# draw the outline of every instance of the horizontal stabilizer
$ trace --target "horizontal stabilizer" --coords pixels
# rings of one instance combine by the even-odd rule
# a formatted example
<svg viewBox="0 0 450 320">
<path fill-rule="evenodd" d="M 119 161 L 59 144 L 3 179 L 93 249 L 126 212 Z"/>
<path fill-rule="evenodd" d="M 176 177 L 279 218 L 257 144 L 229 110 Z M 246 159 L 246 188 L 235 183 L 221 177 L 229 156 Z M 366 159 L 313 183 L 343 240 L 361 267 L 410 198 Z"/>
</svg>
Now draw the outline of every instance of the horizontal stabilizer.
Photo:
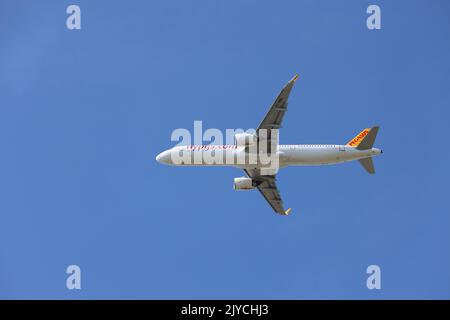
<svg viewBox="0 0 450 320">
<path fill-rule="evenodd" d="M 375 172 L 373 161 L 371 157 L 367 158 L 357 160 L 360 162 L 360 163 L 369 174 L 374 174 Z"/>
</svg>

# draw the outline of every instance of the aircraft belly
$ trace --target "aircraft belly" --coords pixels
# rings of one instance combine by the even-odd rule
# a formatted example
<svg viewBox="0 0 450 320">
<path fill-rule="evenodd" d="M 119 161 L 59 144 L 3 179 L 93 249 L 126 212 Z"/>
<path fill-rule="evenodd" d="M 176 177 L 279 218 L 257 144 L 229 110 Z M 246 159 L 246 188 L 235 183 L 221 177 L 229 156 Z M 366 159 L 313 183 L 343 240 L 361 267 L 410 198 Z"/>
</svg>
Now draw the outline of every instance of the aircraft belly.
<svg viewBox="0 0 450 320">
<path fill-rule="evenodd" d="M 289 165 L 315 165 L 330 164 L 348 161 L 348 155 L 334 148 L 332 149 L 304 149 L 296 150 L 288 157 L 288 161 Z"/>
</svg>

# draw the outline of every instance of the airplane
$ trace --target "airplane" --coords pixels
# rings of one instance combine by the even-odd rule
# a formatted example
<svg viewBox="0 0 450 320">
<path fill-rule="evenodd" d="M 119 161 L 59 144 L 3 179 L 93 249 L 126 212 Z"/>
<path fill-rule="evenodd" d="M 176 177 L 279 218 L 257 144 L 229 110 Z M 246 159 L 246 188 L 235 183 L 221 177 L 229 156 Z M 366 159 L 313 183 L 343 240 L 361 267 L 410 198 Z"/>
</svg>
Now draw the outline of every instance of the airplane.
<svg viewBox="0 0 450 320">
<path fill-rule="evenodd" d="M 299 76 L 295 75 L 283 88 L 253 135 L 247 132 L 235 134 L 235 145 L 199 145 L 177 146 L 162 152 L 156 156 L 156 160 L 160 163 L 168 165 L 189 166 L 231 166 L 243 169 L 247 176 L 234 178 L 234 190 L 245 190 L 258 189 L 259 191 L 275 212 L 281 215 L 289 215 L 291 208 L 285 210 L 276 182 L 276 174 L 279 168 L 290 166 L 319 165 L 334 164 L 357 160 L 370 175 L 375 173 L 372 157 L 382 154 L 382 150 L 373 147 L 378 132 L 379 126 L 375 126 L 365 129 L 344 145 L 327 144 L 323 145 L 316 144 L 298 145 L 278 145 L 278 132 L 287 109 L 289 95 Z M 262 141 L 267 145 L 266 149 L 269 155 L 276 155 L 279 163 L 277 168 L 269 169 L 259 161 L 251 163 L 247 161 L 223 161 L 211 162 L 207 156 L 211 156 L 215 152 L 222 152 L 221 159 L 237 159 L 240 155 L 248 158 L 250 151 L 250 146 L 256 145 Z M 182 161 L 174 156 L 183 154 Z"/>
</svg>

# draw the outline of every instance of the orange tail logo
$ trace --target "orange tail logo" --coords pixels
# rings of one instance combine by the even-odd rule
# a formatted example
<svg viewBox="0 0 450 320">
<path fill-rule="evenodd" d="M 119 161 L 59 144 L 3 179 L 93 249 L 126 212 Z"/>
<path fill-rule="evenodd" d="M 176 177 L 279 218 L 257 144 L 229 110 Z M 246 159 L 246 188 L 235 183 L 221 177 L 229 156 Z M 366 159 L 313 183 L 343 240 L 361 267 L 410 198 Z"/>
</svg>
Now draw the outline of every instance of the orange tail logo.
<svg viewBox="0 0 450 320">
<path fill-rule="evenodd" d="M 366 135 L 370 132 L 370 128 L 367 128 L 360 132 L 360 133 L 347 143 L 347 146 L 356 147 L 359 145 Z"/>
</svg>

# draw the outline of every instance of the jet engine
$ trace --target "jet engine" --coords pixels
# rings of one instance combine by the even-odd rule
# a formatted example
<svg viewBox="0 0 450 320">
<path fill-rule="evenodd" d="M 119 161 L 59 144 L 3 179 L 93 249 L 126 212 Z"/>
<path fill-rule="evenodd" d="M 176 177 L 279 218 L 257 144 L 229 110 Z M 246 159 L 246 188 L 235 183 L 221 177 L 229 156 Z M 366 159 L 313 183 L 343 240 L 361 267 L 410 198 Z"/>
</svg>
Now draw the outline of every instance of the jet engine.
<svg viewBox="0 0 450 320">
<path fill-rule="evenodd" d="M 247 177 L 237 177 L 239 178 L 234 178 L 234 186 L 233 184 L 234 190 L 250 190 L 255 188 L 255 186 L 252 179 Z"/>
<path fill-rule="evenodd" d="M 235 135 L 235 145 L 239 147 L 245 146 L 245 147 L 256 144 L 257 142 L 257 137 L 255 134 L 245 133 L 239 133 Z"/>
</svg>

